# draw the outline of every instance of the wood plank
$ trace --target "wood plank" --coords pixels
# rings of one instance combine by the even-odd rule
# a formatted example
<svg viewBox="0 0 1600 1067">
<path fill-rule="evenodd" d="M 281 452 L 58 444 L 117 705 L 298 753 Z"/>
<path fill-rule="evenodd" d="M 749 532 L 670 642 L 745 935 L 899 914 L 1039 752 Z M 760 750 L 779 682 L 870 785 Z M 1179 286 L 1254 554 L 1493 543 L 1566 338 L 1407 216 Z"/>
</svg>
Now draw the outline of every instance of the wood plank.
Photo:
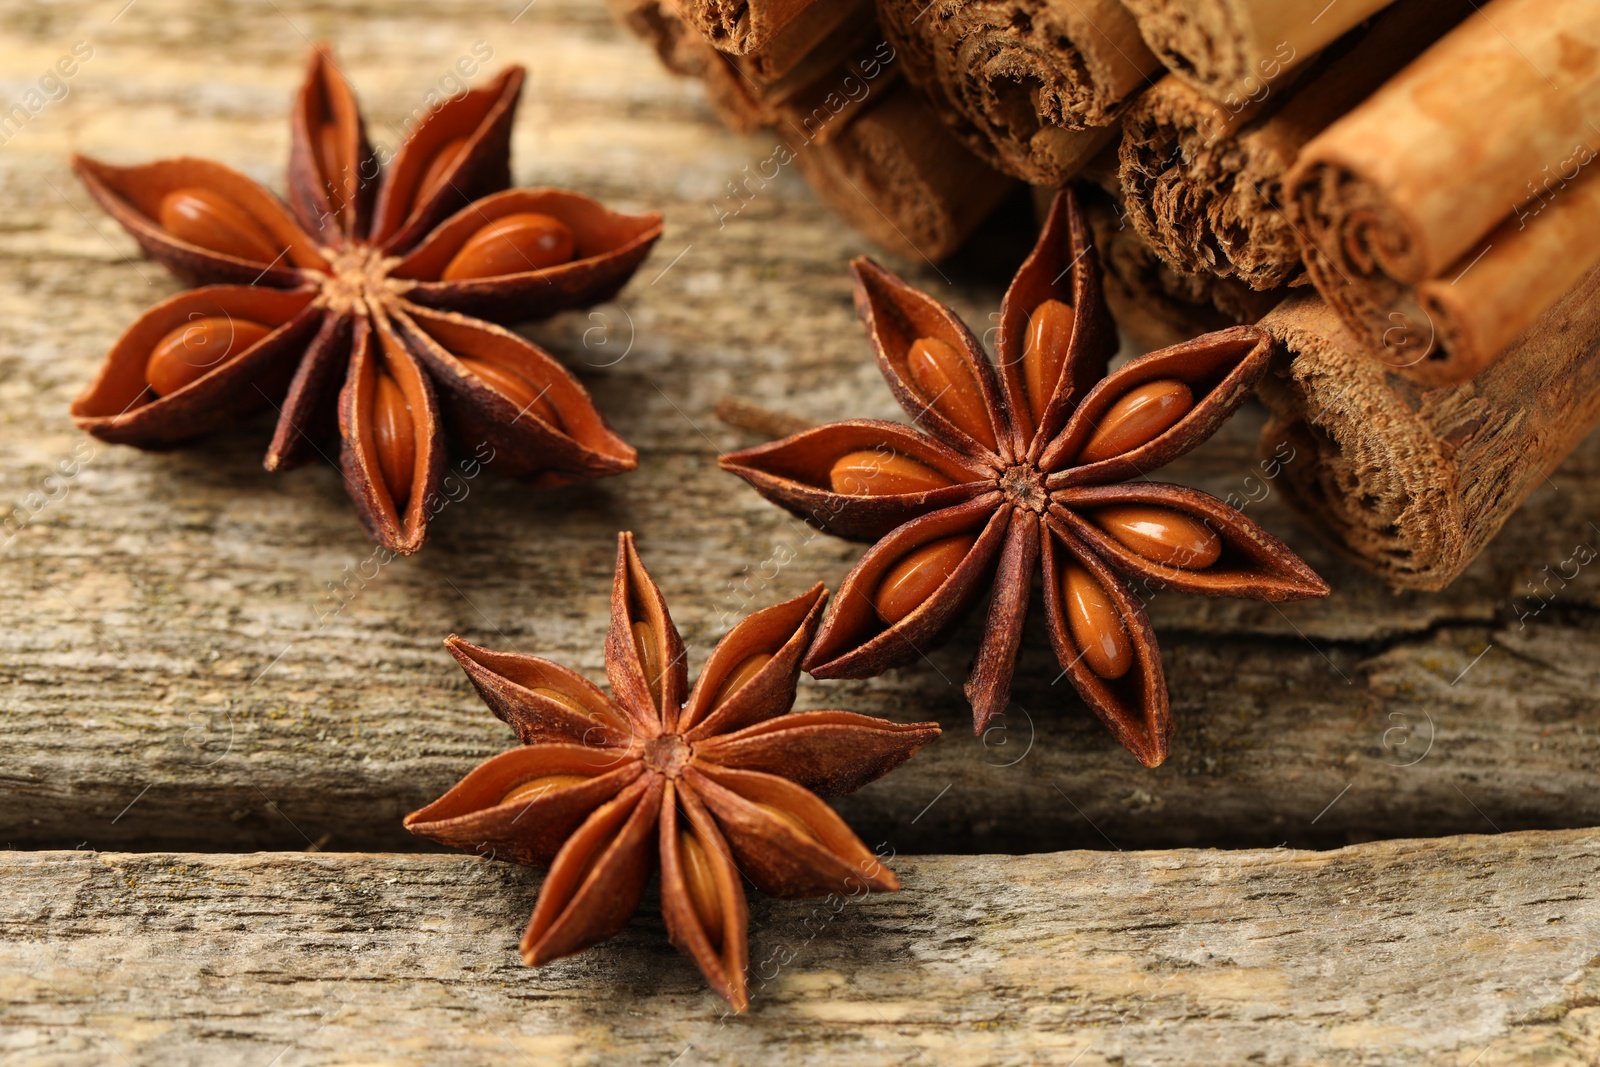
<svg viewBox="0 0 1600 1067">
<path fill-rule="evenodd" d="M 343 1062 L 457 1064 L 787 1062 L 805 1064 L 1185 1064 L 1593 1064 L 1600 1048 L 1600 830 L 1372 843 L 1320 854 L 1286 850 L 899 858 L 905 892 L 847 901 L 752 902 L 752 1010 L 729 1018 L 689 962 L 669 947 L 652 897 L 624 933 L 583 955 L 534 971 L 521 966 L 514 947 L 537 890 L 534 872 L 472 858 L 382 855 L 1 853 L 0 1052 L 13 1067 L 88 1061 L 210 1065 Z"/>
<path fill-rule="evenodd" d="M 0 566 L 0 841 L 13 847 L 410 849 L 398 820 L 509 742 L 438 644 L 446 634 L 547 655 L 598 677 L 615 531 L 633 528 L 685 631 L 695 667 L 738 613 L 842 577 L 861 549 L 810 533 L 715 467 L 715 453 L 749 442 L 713 419 L 715 401 L 731 392 L 808 419 L 897 415 L 850 308 L 846 259 L 872 249 L 819 207 L 796 176 L 784 172 L 728 217 L 727 185 L 772 152 L 767 140 L 726 135 L 691 84 L 670 78 L 590 2 L 544 0 L 516 18 L 499 3 L 207 7 L 143 0 L 120 17 L 59 7 L 0 12 L 0 59 L 10 71 L 42 71 L 83 38 L 96 54 L 0 152 L 8 215 L 0 249 L 0 503 L 15 507 Z M 485 39 L 502 62 L 531 64 L 513 148 L 518 183 L 568 185 L 628 208 L 662 207 L 668 229 L 656 255 L 614 305 L 560 316 L 527 331 L 575 368 L 643 459 L 638 473 L 592 485 L 536 492 L 486 474 L 441 519 L 425 553 L 360 578 L 371 553 L 331 466 L 269 476 L 259 468 L 266 423 L 164 456 L 99 445 L 73 478 L 48 480 L 87 445 L 65 412 L 116 336 L 144 308 L 178 288 L 95 208 L 64 165 L 71 150 L 129 162 L 185 152 L 209 153 L 282 189 L 289 101 L 308 36 L 333 37 L 379 139 L 389 139 L 458 55 Z M 1058 677 L 1036 609 L 1006 729 L 973 740 L 958 687 L 976 639 L 970 624 L 924 666 L 865 683 L 804 683 L 800 703 L 943 722 L 948 735 L 901 771 L 840 805 L 868 838 L 894 837 L 905 851 L 1221 844 L 1328 845 L 1374 837 L 1593 824 L 1600 815 L 1592 774 L 1600 759 L 1592 693 L 1600 662 L 1595 577 L 1586 569 L 1523 627 L 1530 595 L 1591 531 L 1580 506 L 1600 486 L 1600 442 L 1592 438 L 1532 500 L 1467 576 L 1443 594 L 1394 596 L 1326 554 L 1257 478 L 1254 413 L 1169 473 L 1218 493 L 1269 494 L 1249 512 L 1295 544 L 1337 587 L 1328 602 L 1282 606 L 1161 596 L 1153 602 L 1180 729 L 1169 765 L 1148 773 L 1115 747 Z M 1019 248 L 993 240 L 953 266 L 892 263 L 983 327 Z"/>
</svg>

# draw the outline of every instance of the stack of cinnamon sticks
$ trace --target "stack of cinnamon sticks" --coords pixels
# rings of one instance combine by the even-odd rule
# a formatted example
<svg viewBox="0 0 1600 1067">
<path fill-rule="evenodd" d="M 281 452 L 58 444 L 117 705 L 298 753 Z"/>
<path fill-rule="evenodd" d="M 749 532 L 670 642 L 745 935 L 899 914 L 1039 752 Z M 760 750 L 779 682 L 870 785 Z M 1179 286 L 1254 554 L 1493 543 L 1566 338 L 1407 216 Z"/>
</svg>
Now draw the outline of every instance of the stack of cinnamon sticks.
<svg viewBox="0 0 1600 1067">
<path fill-rule="evenodd" d="M 900 255 L 939 261 L 952 253 L 1016 184 L 965 150 L 901 77 L 903 65 L 879 29 L 871 0 L 752 0 L 726 4 L 715 0 L 609 0 L 615 18 L 654 46 L 667 68 L 702 80 L 713 108 L 729 127 L 743 133 L 770 126 L 783 143 L 767 162 L 774 169 L 793 163 L 826 205 L 878 244 Z"/>
<path fill-rule="evenodd" d="M 1262 448 L 1280 456 L 1287 440 L 1304 460 L 1283 466 L 1284 493 L 1353 557 L 1396 585 L 1437 589 L 1459 575 L 1528 493 L 1600 416 L 1600 3 L 1590 0 L 1342 0 L 1337 4 L 1228 0 L 611 0 L 674 68 L 698 75 L 730 125 L 777 127 L 822 199 L 890 250 L 936 258 L 955 249 L 1007 192 L 1007 176 L 1044 188 L 1086 183 L 1112 307 L 1126 333 L 1146 346 L 1165 344 L 1236 322 L 1261 321 L 1281 343 L 1281 370 L 1262 394 L 1274 415 Z"/>
</svg>

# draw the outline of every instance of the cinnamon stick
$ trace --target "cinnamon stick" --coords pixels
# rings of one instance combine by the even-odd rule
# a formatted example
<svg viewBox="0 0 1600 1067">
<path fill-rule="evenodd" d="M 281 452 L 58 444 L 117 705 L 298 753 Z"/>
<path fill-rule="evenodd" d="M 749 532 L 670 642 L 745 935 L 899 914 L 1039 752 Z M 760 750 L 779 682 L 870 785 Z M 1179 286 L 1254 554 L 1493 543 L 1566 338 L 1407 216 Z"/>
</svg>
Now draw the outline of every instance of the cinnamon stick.
<svg viewBox="0 0 1600 1067">
<path fill-rule="evenodd" d="M 728 58 L 711 46 L 702 34 L 687 24 L 665 0 L 608 0 L 608 7 L 614 19 L 654 48 L 664 67 L 674 73 L 699 79 L 705 87 L 708 102 L 724 125 L 737 133 L 750 133 L 771 121 L 771 111 L 752 95 L 752 84 L 728 62 Z"/>
<path fill-rule="evenodd" d="M 1393 0 L 1339 0 L 1327 3 L 1291 2 L 1287 0 L 1126 0 L 1147 45 L 1177 77 L 1212 99 L 1229 105 L 1249 100 L 1285 72 L 1304 63 L 1345 33 L 1388 5 Z"/>
<path fill-rule="evenodd" d="M 720 51 L 733 54 L 745 54 L 761 50 L 769 44 L 777 33 L 812 6 L 815 0 L 673 0 L 677 15 Z"/>
<path fill-rule="evenodd" d="M 1304 69 L 1298 81 L 1292 73 L 1264 90 L 1259 100 L 1236 109 L 1217 103 L 1180 78 L 1168 76 L 1139 97 L 1125 114 L 1120 152 L 1120 177 L 1131 222 L 1158 255 L 1176 270 L 1240 278 L 1256 290 L 1269 290 L 1301 277 L 1301 249 L 1283 208 L 1282 181 L 1304 144 L 1361 101 L 1472 11 L 1470 0 L 1401 0 L 1362 28 L 1352 32 Z"/>
<path fill-rule="evenodd" d="M 1281 301 L 1285 291 L 1256 292 L 1239 280 L 1210 274 L 1180 272 L 1161 260 L 1127 220 L 1115 199 L 1099 190 L 1087 190 L 1084 198 L 1104 274 L 1102 291 L 1120 328 L 1139 345 L 1151 349 L 1186 341 L 1207 332 L 1258 320 Z"/>
<path fill-rule="evenodd" d="M 1282 471 L 1278 482 L 1287 499 L 1346 554 L 1396 587 L 1439 590 L 1463 572 L 1520 504 L 1568 454 L 1600 418 L 1600 268 L 1562 296 L 1499 359 L 1468 383 L 1428 389 L 1388 370 L 1365 353 L 1360 342 L 1343 328 L 1339 315 L 1313 292 L 1294 296 L 1259 322 L 1282 346 L 1281 360 L 1259 389 L 1272 415 L 1261 439 L 1263 455 L 1275 454 Z"/>
<path fill-rule="evenodd" d="M 807 141 L 780 127 L 779 134 L 788 137 L 794 162 L 820 200 L 867 237 L 891 251 L 909 257 L 939 260 L 951 254 L 1016 184 L 991 169 L 962 147 L 904 81 L 889 85 L 836 136 Z"/>
<path fill-rule="evenodd" d="M 1491 0 L 1357 108 L 1308 143 L 1286 181 L 1286 196 L 1311 278 L 1354 334 L 1397 371 L 1432 386 L 1462 380 L 1478 372 L 1600 259 L 1600 167 L 1593 167 L 1600 145 L 1600 5 L 1591 0 Z"/>
<path fill-rule="evenodd" d="M 1160 66 L 1138 35 L 1136 23 L 1118 0 L 878 0 L 879 24 L 900 55 L 907 75 L 964 145 L 995 168 L 1034 184 L 1060 185 L 1115 136 L 1099 130 L 1115 122 L 1126 102 Z"/>
</svg>

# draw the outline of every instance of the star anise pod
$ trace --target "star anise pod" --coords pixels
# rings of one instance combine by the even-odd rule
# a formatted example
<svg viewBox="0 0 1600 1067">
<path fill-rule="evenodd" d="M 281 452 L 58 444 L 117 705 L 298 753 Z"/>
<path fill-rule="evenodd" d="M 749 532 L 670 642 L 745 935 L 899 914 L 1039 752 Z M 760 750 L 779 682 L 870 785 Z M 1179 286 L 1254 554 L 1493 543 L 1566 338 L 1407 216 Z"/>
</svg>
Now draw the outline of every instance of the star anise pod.
<svg viewBox="0 0 1600 1067">
<path fill-rule="evenodd" d="M 979 734 L 1007 705 L 1035 570 L 1041 572 L 1051 643 L 1066 677 L 1119 741 L 1149 767 L 1165 759 L 1172 729 L 1163 663 L 1138 587 L 1279 601 L 1325 595 L 1329 587 L 1285 545 L 1227 504 L 1195 489 L 1148 481 L 1146 476 L 1207 439 L 1231 415 L 1266 369 L 1272 343 L 1265 332 L 1248 326 L 1224 330 L 1136 358 L 1106 376 L 1117 338 L 1101 294 L 1097 260 L 1084 219 L 1070 191 L 1058 194 L 1040 238 L 1001 303 L 996 365 L 954 312 L 864 257 L 853 261 L 856 303 L 891 391 L 922 431 L 889 421 L 855 420 L 826 425 L 777 442 L 724 456 L 720 462 L 771 500 L 839 536 L 874 542 L 843 583 L 803 667 L 817 678 L 868 677 L 917 659 L 992 584 L 987 623 L 965 688 Z"/>
<path fill-rule="evenodd" d="M 895 890 L 899 881 L 818 796 L 848 793 L 897 767 L 940 733 L 936 723 L 898 724 L 841 710 L 791 712 L 802 657 L 816 631 L 827 593 L 820 584 L 798 598 L 757 612 L 738 624 L 713 650 L 692 691 L 688 687 L 684 644 L 627 533 L 620 535 L 605 658 L 611 696 L 578 674 L 541 658 L 482 649 L 452 635 L 446 643 L 490 708 L 514 728 L 523 746 L 486 760 L 440 799 L 406 818 L 410 831 L 460 849 L 528 864 L 551 864 L 520 946 L 524 960 L 534 966 L 583 950 L 617 933 L 629 920 L 659 859 L 662 910 L 672 942 L 695 961 L 712 987 L 739 1011 L 747 1007 L 747 910 L 741 875 L 768 895 L 789 898 Z"/>
<path fill-rule="evenodd" d="M 575 193 L 552 189 L 509 189 L 510 132 L 524 70 L 512 66 L 487 86 L 452 98 L 418 122 L 391 156 L 380 162 L 369 141 L 352 91 L 325 47 L 317 47 L 293 108 L 288 207 L 253 180 L 216 162 L 186 157 L 122 168 L 76 156 L 72 165 L 93 196 L 151 255 L 196 289 L 162 302 L 139 318 L 116 343 L 96 379 L 71 408 L 77 425 L 105 441 L 164 449 L 223 428 L 270 403 L 279 416 L 263 465 L 273 471 L 310 461 L 338 427 L 345 484 L 371 536 L 393 552 L 414 553 L 424 541 L 446 466 L 444 433 L 504 474 L 550 484 L 632 470 L 637 453 L 609 428 L 576 378 L 539 347 L 491 322 L 527 320 L 608 298 L 627 281 L 661 233 L 660 215 L 621 215 Z"/>
</svg>

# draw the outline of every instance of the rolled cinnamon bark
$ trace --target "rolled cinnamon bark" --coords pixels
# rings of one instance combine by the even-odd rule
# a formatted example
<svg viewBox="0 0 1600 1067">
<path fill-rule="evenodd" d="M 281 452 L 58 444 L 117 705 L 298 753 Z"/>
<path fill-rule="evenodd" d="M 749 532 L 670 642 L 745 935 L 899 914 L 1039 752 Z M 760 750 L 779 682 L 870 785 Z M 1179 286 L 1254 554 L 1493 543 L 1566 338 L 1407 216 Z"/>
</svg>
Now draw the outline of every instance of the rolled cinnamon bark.
<svg viewBox="0 0 1600 1067">
<path fill-rule="evenodd" d="M 1338 315 L 1315 293 L 1295 295 L 1260 321 L 1284 350 L 1259 394 L 1273 414 L 1261 437 L 1262 454 L 1278 460 L 1280 489 L 1340 550 L 1396 587 L 1439 590 L 1463 572 L 1525 498 L 1600 419 L 1600 271 L 1594 269 L 1543 314 L 1501 357 L 1469 383 L 1429 389 L 1383 368 L 1343 326 Z"/>
<path fill-rule="evenodd" d="M 772 120 L 771 110 L 752 95 L 752 84 L 696 30 L 688 25 L 665 0 L 608 0 L 608 7 L 614 19 L 653 47 L 664 66 L 674 73 L 699 79 L 706 88 L 708 102 L 724 125 L 739 133 L 750 133 Z"/>
<path fill-rule="evenodd" d="M 965 146 L 996 168 L 1034 184 L 1059 185 L 1073 175 L 1115 135 L 1099 130 L 1114 123 L 1126 102 L 1160 66 L 1140 38 L 1134 21 L 1119 0 L 889 0 L 878 0 L 879 25 L 899 54 L 906 74 Z"/>
<path fill-rule="evenodd" d="M 877 30 L 873 0 L 830 0 L 810 5 L 774 35 L 764 47 L 748 53 L 729 57 L 730 64 L 747 80 L 754 95 L 771 102 L 781 102 L 816 83 L 866 45 L 883 37 Z"/>
<path fill-rule="evenodd" d="M 1397 371 L 1432 386 L 1462 380 L 1479 371 L 1600 259 L 1600 169 L 1592 165 L 1600 148 L 1600 5 L 1591 0 L 1492 0 L 1359 106 L 1306 145 L 1286 181 L 1286 198 L 1311 278 L 1353 333 Z"/>
<path fill-rule="evenodd" d="M 1393 0 L 1342 0 L 1326 3 L 1289 2 L 1285 0 L 1126 0 L 1147 45 L 1178 78 L 1216 101 L 1231 103 L 1247 100 L 1286 71 L 1304 63 L 1347 31 L 1388 5 Z"/>
<path fill-rule="evenodd" d="M 814 0 L 672 0 L 678 16 L 720 51 L 732 54 L 746 54 L 764 49 L 781 30 L 812 6 Z"/>
<path fill-rule="evenodd" d="M 665 0 L 609 0 L 613 16 L 652 45 L 670 70 L 699 78 L 721 120 L 740 133 L 773 126 L 784 143 L 728 181 L 729 195 L 714 207 L 720 222 L 738 214 L 745 202 L 792 163 L 803 174 L 821 201 L 868 237 L 896 254 L 938 260 L 952 253 L 1015 185 L 966 151 L 898 77 L 900 65 L 892 47 L 861 21 L 861 10 L 835 12 L 831 30 L 820 3 L 789 24 L 766 51 L 738 58 L 714 50 Z M 816 42 L 808 52 L 800 46 L 807 38 Z"/>
<path fill-rule="evenodd" d="M 807 143 L 790 140 L 794 163 L 822 201 L 868 238 L 900 255 L 937 261 L 951 254 L 1016 185 L 965 150 L 903 80 L 887 87 L 837 135 Z"/>
<path fill-rule="evenodd" d="M 1256 292 L 1237 279 L 1220 277 L 1209 273 L 1184 273 L 1162 261 L 1126 219 L 1115 198 L 1099 190 L 1085 190 L 1084 199 L 1104 273 L 1103 292 L 1119 327 L 1138 344 L 1147 348 L 1164 347 L 1233 325 L 1253 323 L 1282 301 L 1285 291 Z"/>
<path fill-rule="evenodd" d="M 1363 28 L 1348 34 L 1296 77 L 1292 74 L 1265 88 L 1258 101 L 1234 108 L 1219 104 L 1179 78 L 1168 76 L 1137 98 L 1124 116 L 1120 156 L 1120 178 L 1131 222 L 1154 251 L 1176 270 L 1239 278 L 1256 290 L 1268 290 L 1292 281 L 1301 274 L 1301 250 L 1283 207 L 1282 180 L 1307 142 L 1385 82 L 1473 10 L 1469 0 L 1401 0 Z"/>
</svg>

